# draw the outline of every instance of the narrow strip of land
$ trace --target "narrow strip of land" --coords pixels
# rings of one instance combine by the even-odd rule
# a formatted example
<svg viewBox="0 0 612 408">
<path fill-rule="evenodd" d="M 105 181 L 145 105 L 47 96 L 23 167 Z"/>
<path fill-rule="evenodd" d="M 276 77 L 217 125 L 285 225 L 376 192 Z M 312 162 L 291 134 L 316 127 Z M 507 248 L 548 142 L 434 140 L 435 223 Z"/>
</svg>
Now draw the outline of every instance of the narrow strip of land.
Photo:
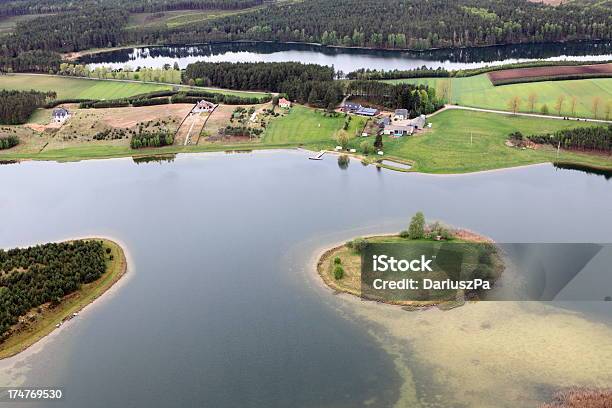
<svg viewBox="0 0 612 408">
<path fill-rule="evenodd" d="M 543 114 L 517 112 L 515 113 L 508 111 L 487 109 L 470 107 L 457 105 L 447 104 L 445 107 L 439 110 L 429 117 L 449 109 L 455 109 L 472 111 L 506 115 L 530 117 L 548 119 L 566 120 L 575 121 L 598 123 L 607 124 L 612 124 L 612 121 L 608 120 L 598 119 L 582 118 L 566 116 L 545 115 Z"/>
</svg>

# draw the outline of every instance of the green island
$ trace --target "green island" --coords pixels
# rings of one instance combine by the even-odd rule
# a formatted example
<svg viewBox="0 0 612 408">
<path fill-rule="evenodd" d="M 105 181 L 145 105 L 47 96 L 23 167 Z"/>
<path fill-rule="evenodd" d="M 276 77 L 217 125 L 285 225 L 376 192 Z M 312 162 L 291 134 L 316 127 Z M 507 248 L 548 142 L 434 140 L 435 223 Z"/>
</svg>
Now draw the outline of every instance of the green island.
<svg viewBox="0 0 612 408">
<path fill-rule="evenodd" d="M 127 272 L 127 263 L 124 251 L 117 243 L 108 239 L 93 238 L 41 245 L 22 249 L 0 250 L 0 303 L 5 311 L 0 317 L 0 359 L 11 357 L 21 352 L 39 341 L 65 322 L 77 316 L 79 311 L 109 290 Z"/>
<path fill-rule="evenodd" d="M 357 238 L 327 250 L 319 258 L 316 265 L 317 272 L 326 285 L 338 293 L 347 293 L 368 300 L 401 306 L 406 310 L 417 310 L 434 306 L 445 311 L 463 305 L 466 300 L 477 300 L 478 296 L 476 291 L 459 290 L 448 294 L 441 292 L 442 296 L 416 291 L 414 295 L 407 297 L 388 292 L 382 296 L 373 289 L 370 279 L 374 275 L 383 277 L 371 272 L 365 272 L 362 268 L 362 258 L 368 254 L 367 249 L 374 245 L 388 250 L 397 244 L 404 244 L 402 253 L 416 259 L 426 252 L 445 244 L 458 244 L 455 248 L 467 257 L 475 257 L 483 263 L 480 270 L 472 273 L 472 277 L 479 277 L 488 281 L 493 285 L 503 271 L 503 263 L 492 241 L 471 231 L 447 227 L 439 222 L 427 223 L 423 214 L 419 212 L 412 217 L 409 228 L 396 235 L 380 235 Z M 442 278 L 439 272 L 434 272 L 429 278 Z M 402 273 L 401 277 L 408 276 Z M 486 263 L 487 267 L 482 267 Z"/>
</svg>

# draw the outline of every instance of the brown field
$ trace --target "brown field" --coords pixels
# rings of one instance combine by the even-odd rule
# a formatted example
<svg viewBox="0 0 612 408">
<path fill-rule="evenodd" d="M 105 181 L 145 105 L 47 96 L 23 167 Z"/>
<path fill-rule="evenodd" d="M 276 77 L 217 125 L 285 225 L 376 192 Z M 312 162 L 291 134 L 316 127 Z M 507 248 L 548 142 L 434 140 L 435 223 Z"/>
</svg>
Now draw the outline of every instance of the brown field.
<svg viewBox="0 0 612 408">
<path fill-rule="evenodd" d="M 527 78 L 541 78 L 544 80 L 547 78 L 563 77 L 573 75 L 603 75 L 608 74 L 612 75 L 612 62 L 605 64 L 584 65 L 568 66 L 550 66 L 501 70 L 488 73 L 489 78 L 493 84 Z"/>
</svg>

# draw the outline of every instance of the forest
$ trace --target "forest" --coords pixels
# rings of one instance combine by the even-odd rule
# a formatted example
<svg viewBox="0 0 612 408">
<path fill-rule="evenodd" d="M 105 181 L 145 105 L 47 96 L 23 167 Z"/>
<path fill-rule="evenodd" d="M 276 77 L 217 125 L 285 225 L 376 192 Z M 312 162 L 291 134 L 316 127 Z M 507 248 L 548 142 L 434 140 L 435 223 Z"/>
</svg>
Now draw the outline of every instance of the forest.
<svg viewBox="0 0 612 408">
<path fill-rule="evenodd" d="M 301 81 L 331 81 L 334 77 L 334 68 L 313 64 L 304 64 L 296 62 L 275 62 L 269 63 L 259 62 L 239 63 L 219 62 L 215 63 L 207 62 L 197 62 L 188 65 L 183 74 L 183 81 L 188 84 L 200 86 L 210 86 L 241 90 L 261 90 L 273 92 L 281 92 L 281 84 L 289 78 L 294 78 Z"/>
<path fill-rule="evenodd" d="M 277 3 L 250 13 L 243 13 L 161 32 L 130 32 L 132 42 L 141 42 L 152 35 L 163 42 L 174 43 L 192 42 L 197 38 L 204 38 L 208 41 L 259 40 L 314 42 L 326 45 L 390 48 L 426 49 L 440 47 L 460 47 L 587 39 L 610 39 L 612 35 L 609 7 L 604 4 L 577 5 L 570 3 L 555 7 L 523 0 L 492 1 L 488 0 L 416 0 L 409 2 L 401 0 L 310 0 L 294 3 Z"/>
<path fill-rule="evenodd" d="M 360 81 L 353 81 L 349 83 L 347 93 L 354 97 L 365 100 L 372 104 L 390 109 L 397 109 L 401 108 L 408 109 L 410 117 L 415 117 L 421 114 L 428 114 L 433 112 L 441 107 L 443 103 L 437 99 L 434 89 L 424 85 L 401 84 L 395 85 L 374 81 Z"/>
<path fill-rule="evenodd" d="M 47 98 L 55 98 L 55 92 L 49 92 L 45 93 L 31 90 L 32 91 L 0 90 L 0 124 L 12 125 L 25 123 L 34 110 L 45 105 Z"/>
<path fill-rule="evenodd" d="M 48 301 L 58 305 L 63 297 L 79 289 L 82 284 L 89 283 L 99 278 L 106 271 L 104 247 L 100 241 L 75 241 L 66 243 L 53 243 L 31 247 L 23 249 L 0 250 L 0 338 L 4 337 L 11 326 L 17 322 L 18 317 L 23 315 L 31 309 L 42 305 Z"/>
<path fill-rule="evenodd" d="M 570 150 L 593 151 L 609 153 L 612 152 L 612 126 L 597 126 L 591 127 L 569 129 L 558 131 L 553 134 L 534 135 L 526 136 L 531 141 L 538 144 L 549 144 L 555 147 L 559 147 Z M 511 137 L 515 140 L 521 140 L 523 135 L 511 134 Z"/>
</svg>

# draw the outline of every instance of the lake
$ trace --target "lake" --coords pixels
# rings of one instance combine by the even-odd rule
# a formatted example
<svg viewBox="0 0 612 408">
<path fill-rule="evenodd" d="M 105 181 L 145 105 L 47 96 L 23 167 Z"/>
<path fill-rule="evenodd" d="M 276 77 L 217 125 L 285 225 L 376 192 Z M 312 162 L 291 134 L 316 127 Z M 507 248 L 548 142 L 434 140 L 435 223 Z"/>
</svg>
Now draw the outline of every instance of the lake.
<svg viewBox="0 0 612 408">
<path fill-rule="evenodd" d="M 331 66 L 346 73 L 362 68 L 366 69 L 403 70 L 426 66 L 432 68 L 463 69 L 535 60 L 552 60 L 589 61 L 612 59 L 612 42 L 572 42 L 566 43 L 510 45 L 490 47 L 434 50 L 421 52 L 338 48 L 296 43 L 226 43 L 206 45 L 145 47 L 119 50 L 95 54 L 81 58 L 80 62 L 88 64 L 92 68 L 99 66 L 107 66 L 118 69 L 127 65 L 134 69 L 138 67 L 149 67 L 160 68 L 167 64 L 173 65 L 176 61 L 181 69 L 191 63 L 199 61 L 218 62 L 281 62 L 292 61 L 312 63 Z"/>
<path fill-rule="evenodd" d="M 129 258 L 128 275 L 117 287 L 32 350 L 0 364 L 0 385 L 64 386 L 63 407 L 329 407 L 390 406 L 398 400 L 401 406 L 500 406 L 522 406 L 546 399 L 555 388 L 572 384 L 612 385 L 612 302 L 554 303 L 483 302 L 448 311 L 407 312 L 396 308 L 334 295 L 321 285 L 313 270 L 313 257 L 325 247 L 364 234 L 400 231 L 416 211 L 423 210 L 428 218 L 475 230 L 502 242 L 610 242 L 612 235 L 612 181 L 599 175 L 545 165 L 460 176 L 407 174 L 367 167 L 354 160 L 341 169 L 333 155 L 316 162 L 308 159 L 308 151 L 265 151 L 246 154 L 211 154 L 179 155 L 170 162 L 134 163 L 130 158 L 72 163 L 28 162 L 0 166 L 0 247 L 6 248 L 86 236 L 109 236 L 125 244 Z"/>
</svg>

